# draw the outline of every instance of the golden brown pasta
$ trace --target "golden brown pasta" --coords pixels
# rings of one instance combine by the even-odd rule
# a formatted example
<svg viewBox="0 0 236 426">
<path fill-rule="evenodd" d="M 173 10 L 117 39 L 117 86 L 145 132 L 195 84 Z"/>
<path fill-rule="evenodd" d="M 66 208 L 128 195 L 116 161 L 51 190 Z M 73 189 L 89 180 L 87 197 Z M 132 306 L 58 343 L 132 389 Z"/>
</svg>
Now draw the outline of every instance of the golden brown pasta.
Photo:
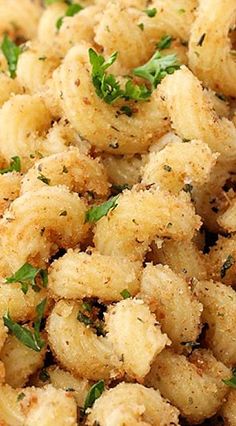
<svg viewBox="0 0 236 426">
<path fill-rule="evenodd" d="M 235 426 L 236 424 L 236 391 L 233 389 L 232 389 L 229 394 L 226 402 L 223 406 L 221 412 L 222 415 L 224 420 L 224 424 L 227 426 Z"/>
<path fill-rule="evenodd" d="M 141 282 L 141 289 L 140 296 L 149 304 L 157 319 L 160 323 L 163 331 L 167 334 L 171 341 L 174 348 L 179 351 L 183 350 L 187 342 L 194 342 L 197 340 L 200 330 L 202 306 L 193 295 L 186 281 L 181 277 L 176 274 L 167 266 L 148 264 L 144 270 Z"/>
<path fill-rule="evenodd" d="M 6 208 L 8 208 L 11 202 L 19 196 L 20 191 L 21 179 L 21 175 L 18 173 L 12 172 L 14 173 L 8 173 L 0 175 L 0 214 L 2 214 Z"/>
<path fill-rule="evenodd" d="M 230 235 L 228 238 L 220 236 L 216 243 L 210 250 L 206 260 L 207 269 L 209 277 L 217 281 L 221 281 L 225 284 L 234 286 L 236 283 L 235 275 L 236 271 L 236 266 L 235 262 L 236 256 L 236 239 L 235 235 Z"/>
</svg>

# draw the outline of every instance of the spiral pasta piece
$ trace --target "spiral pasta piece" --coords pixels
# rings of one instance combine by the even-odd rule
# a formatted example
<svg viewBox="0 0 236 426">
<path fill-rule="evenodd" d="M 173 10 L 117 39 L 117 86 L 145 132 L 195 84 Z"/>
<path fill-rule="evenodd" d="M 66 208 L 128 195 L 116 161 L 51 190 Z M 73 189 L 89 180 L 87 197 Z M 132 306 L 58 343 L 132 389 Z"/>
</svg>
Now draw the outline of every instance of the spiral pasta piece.
<svg viewBox="0 0 236 426">
<path fill-rule="evenodd" d="M 191 29 L 191 35 L 189 45 L 189 61 L 190 67 L 199 79 L 214 90 L 229 96 L 236 97 L 235 81 L 236 77 L 236 65 L 234 55 L 233 55 L 229 33 L 235 23 L 236 15 L 236 5 L 234 0 L 201 0 L 198 10 L 196 19 Z"/>
<path fill-rule="evenodd" d="M 0 107 L 14 94 L 19 94 L 23 93 L 23 88 L 17 80 L 11 78 L 6 74 L 2 72 L 0 75 L 0 85 L 1 89 L 0 94 Z"/>
<path fill-rule="evenodd" d="M 186 194 L 176 197 L 158 189 L 153 186 L 148 190 L 142 190 L 138 191 L 136 187 L 130 191 L 125 191 L 119 198 L 117 202 L 117 207 L 107 216 L 100 219 L 95 228 L 94 242 L 96 247 L 101 254 L 126 256 L 130 259 L 135 260 L 141 260 L 153 240 L 157 237 L 168 237 L 176 240 L 191 239 L 195 229 L 200 228 L 200 222 L 199 217 L 194 214 L 193 208 Z"/>
<path fill-rule="evenodd" d="M 16 95 L 4 104 L 0 111 L 0 125 L 1 129 L 0 140 L 0 151 L 6 161 L 10 161 L 11 157 L 17 155 L 21 157 L 22 165 L 25 166 L 30 162 L 30 154 L 33 154 L 40 149 L 39 137 L 45 133 L 50 127 L 52 118 L 43 101 L 37 96 L 32 97 L 28 95 Z"/>
<path fill-rule="evenodd" d="M 119 426 L 126 425 L 139 426 L 157 425 L 162 426 L 179 425 L 178 418 L 178 410 L 170 405 L 169 403 L 162 398 L 158 390 L 149 389 L 139 384 L 121 383 L 114 388 L 104 392 L 102 396 L 96 401 L 88 418 L 88 425 L 91 426 L 97 423 L 102 426 L 107 426 L 114 425 Z"/>
<path fill-rule="evenodd" d="M 121 365 L 118 359 L 114 353 L 111 345 L 107 338 L 99 337 L 77 319 L 80 305 L 72 302 L 60 301 L 55 306 L 48 320 L 47 327 L 48 337 L 51 349 L 59 362 L 63 366 L 73 374 L 92 380 L 108 379 L 117 376 Z"/>
<path fill-rule="evenodd" d="M 1 221 L 1 242 L 4 256 L 12 271 L 14 272 L 20 268 L 26 262 L 32 263 L 40 267 L 45 264 L 50 256 L 56 252 L 59 247 L 72 247 L 79 243 L 85 236 L 88 227 L 85 223 L 85 214 L 86 208 L 84 202 L 74 193 L 63 187 L 52 187 L 46 186 L 38 191 L 27 192 L 13 202 Z"/>
<path fill-rule="evenodd" d="M 2 214 L 6 208 L 8 208 L 11 202 L 18 197 L 20 192 L 21 178 L 22 178 L 20 174 L 18 173 L 12 172 L 14 173 L 8 173 L 0 175 L 0 214 Z"/>
<path fill-rule="evenodd" d="M 0 353 L 0 360 L 4 363 L 5 371 L 5 379 L 6 383 L 15 388 L 24 386 L 28 380 L 30 376 L 43 366 L 44 359 L 46 352 L 46 347 L 39 352 L 34 351 L 24 345 L 15 337 L 10 335 L 7 339 Z"/>
<path fill-rule="evenodd" d="M 193 351 L 189 358 L 175 353 L 170 350 L 164 350 L 156 359 L 145 381 L 146 385 L 159 389 L 163 397 L 168 398 L 169 401 L 179 409 L 181 414 L 191 423 L 200 423 L 206 418 L 210 417 L 216 413 L 221 406 L 224 398 L 229 390 L 222 380 L 227 379 L 230 375 L 230 370 L 223 364 L 215 359 L 211 352 L 203 349 Z"/>
<path fill-rule="evenodd" d="M 209 346 L 215 355 L 220 361 L 229 366 L 235 365 L 236 361 L 236 333 L 235 326 L 236 304 L 236 299 L 235 290 L 220 283 L 215 283 L 211 281 L 208 282 L 204 281 L 196 283 L 195 292 L 198 298 L 203 305 L 203 321 L 207 323 L 209 327 L 206 333 L 206 338 Z"/>
<path fill-rule="evenodd" d="M 177 142 L 172 144 L 167 145 L 164 149 L 159 152 L 154 152 L 149 155 L 149 160 L 144 168 L 143 175 L 143 183 L 148 184 L 156 183 L 160 188 L 168 191 L 174 194 L 178 194 L 181 190 L 185 188 L 185 184 L 191 184 L 200 186 L 207 182 L 210 172 L 215 164 L 217 156 L 216 154 L 212 154 L 210 148 L 204 143 L 200 141 L 192 141 L 188 143 Z"/>
<path fill-rule="evenodd" d="M 108 339 L 112 344 L 117 356 L 122 359 L 124 369 L 129 376 L 139 381 L 145 377 L 149 371 L 152 363 L 155 358 L 170 342 L 166 334 L 162 334 L 159 324 L 155 322 L 155 318 L 151 313 L 147 305 L 142 300 L 136 299 L 127 299 L 118 303 L 107 312 L 106 319 L 106 325 L 108 332 Z"/>
<path fill-rule="evenodd" d="M 140 296 L 149 304 L 151 309 L 155 314 L 157 319 L 160 323 L 163 331 L 169 336 L 175 349 L 182 351 L 185 343 L 190 341 L 195 342 L 199 334 L 200 330 L 202 306 L 193 295 L 187 283 L 183 278 L 172 272 L 168 266 L 157 265 L 155 266 L 148 264 L 144 270 L 141 282 L 141 289 Z"/>
<path fill-rule="evenodd" d="M 59 65 L 60 61 L 58 56 L 47 49 L 43 48 L 37 43 L 27 43 L 25 51 L 23 51 L 19 57 L 17 68 L 17 79 L 22 86 L 27 89 L 30 93 L 34 93 L 40 90 L 42 87 L 52 75 L 55 68 Z"/>
<path fill-rule="evenodd" d="M 51 293 L 55 298 L 77 299 L 81 299 L 85 297 L 96 297 L 106 301 L 117 301 L 122 299 L 121 293 L 125 288 L 132 296 L 136 295 L 139 289 L 140 264 L 128 261 L 128 259 L 109 256 L 105 256 L 95 252 L 90 254 L 74 252 L 70 249 L 64 256 L 54 262 L 51 267 L 49 274 L 49 281 L 48 286 Z"/>
<path fill-rule="evenodd" d="M 136 107 L 137 111 L 131 118 L 124 114 L 117 116 L 117 111 L 121 107 L 107 104 L 101 99 L 97 95 L 91 79 L 90 68 L 88 57 L 88 47 L 82 45 L 78 45 L 70 50 L 66 56 L 62 64 L 54 73 L 54 81 L 59 99 L 61 93 L 61 104 L 65 115 L 75 129 L 93 145 L 98 149 L 115 154 L 129 154 L 142 152 L 149 147 L 154 140 L 166 132 L 169 124 L 161 107 L 161 103 L 158 99 L 158 89 L 153 92 L 149 102 L 141 102 Z M 79 117 L 83 117 L 82 121 Z"/>
<path fill-rule="evenodd" d="M 30 0 L 21 0 L 20 2 L 17 0 L 0 0 L 0 36 L 7 32 L 12 38 L 16 39 L 27 40 L 33 38 L 36 34 L 38 21 L 41 13 L 42 9 L 38 3 Z"/>
<path fill-rule="evenodd" d="M 206 97 L 199 81 L 186 67 L 183 67 L 172 75 L 166 77 L 160 87 L 160 94 L 168 110 L 171 120 L 173 129 L 177 132 L 178 135 L 184 139 L 198 139 L 203 141 L 208 144 L 210 148 L 213 152 L 217 152 L 221 154 L 221 158 L 228 159 L 234 158 L 236 153 L 236 129 L 233 123 L 225 118 L 219 118 L 213 109 L 213 105 Z M 188 117 L 187 123 L 185 117 Z"/>
<path fill-rule="evenodd" d="M 78 148 L 72 148 L 69 150 L 61 153 L 46 157 L 36 162 L 35 164 L 24 177 L 22 182 L 21 193 L 37 190 L 45 186 L 44 182 L 38 178 L 41 175 L 45 176 L 50 182 L 50 186 L 59 185 L 65 185 L 72 191 L 85 195 L 88 193 L 92 193 L 96 197 L 107 197 L 109 187 L 106 174 L 105 169 L 99 161 L 83 154 L 82 154 Z"/>
</svg>

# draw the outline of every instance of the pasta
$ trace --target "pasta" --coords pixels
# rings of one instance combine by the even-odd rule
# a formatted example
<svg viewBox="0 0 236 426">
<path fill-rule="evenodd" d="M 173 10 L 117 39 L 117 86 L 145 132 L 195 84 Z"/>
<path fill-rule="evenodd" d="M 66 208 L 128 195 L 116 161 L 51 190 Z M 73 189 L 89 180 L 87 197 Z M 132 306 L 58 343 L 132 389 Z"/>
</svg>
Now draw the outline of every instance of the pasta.
<svg viewBox="0 0 236 426">
<path fill-rule="evenodd" d="M 235 327 L 236 305 L 236 219 L 236 61 L 236 5 L 234 0 L 0 0 L 0 426 L 195 426 L 236 426 L 236 336 Z"/>
</svg>

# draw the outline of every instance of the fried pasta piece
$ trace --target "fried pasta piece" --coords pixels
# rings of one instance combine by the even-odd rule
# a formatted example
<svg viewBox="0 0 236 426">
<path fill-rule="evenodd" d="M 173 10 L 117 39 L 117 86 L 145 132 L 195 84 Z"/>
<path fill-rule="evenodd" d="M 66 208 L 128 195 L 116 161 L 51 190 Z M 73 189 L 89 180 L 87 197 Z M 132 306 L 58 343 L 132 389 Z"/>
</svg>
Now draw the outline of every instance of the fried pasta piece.
<svg viewBox="0 0 236 426">
<path fill-rule="evenodd" d="M 125 258 L 120 258 L 113 256 L 107 256 L 94 252 L 90 254 L 69 250 L 65 255 L 53 263 L 49 272 L 49 280 L 48 287 L 53 298 L 80 299 L 87 297 L 96 297 L 106 301 L 117 301 L 122 300 L 122 291 L 127 290 L 131 296 L 135 296 L 139 289 L 139 278 L 141 271 L 141 267 L 139 263 L 132 262 Z"/>
<path fill-rule="evenodd" d="M 60 100 L 63 111 L 65 115 L 75 129 L 94 146 L 98 149 L 115 154 L 132 154 L 144 152 L 155 140 L 166 132 L 169 126 L 168 120 L 166 118 L 158 96 L 158 88 L 153 92 L 149 102 L 140 102 L 138 105 L 134 104 L 136 112 L 131 118 L 124 114 L 116 114 L 122 106 L 118 101 L 118 105 L 111 105 L 107 104 L 97 96 L 92 82 L 91 69 L 88 56 L 88 46 L 81 45 L 77 45 L 69 51 L 60 67 L 55 71 L 53 76 L 56 92 Z M 83 117 L 82 121 L 79 117 Z"/>
<path fill-rule="evenodd" d="M 203 141 L 209 145 L 210 149 L 214 152 L 218 152 L 224 160 L 234 158 L 236 151 L 236 129 L 233 123 L 229 120 L 225 118 L 219 118 L 213 108 L 213 104 L 205 96 L 200 82 L 186 67 L 182 67 L 180 70 L 176 71 L 173 75 L 167 76 L 161 84 L 159 93 L 165 104 L 171 119 L 173 128 L 182 139 L 198 139 Z"/>
<path fill-rule="evenodd" d="M 37 161 L 24 177 L 22 182 L 21 193 L 38 190 L 39 189 L 45 187 L 45 182 L 39 178 L 43 175 L 49 182 L 50 186 L 63 185 L 67 187 L 72 191 L 85 195 L 89 193 L 92 193 L 94 197 L 98 197 L 105 198 L 108 194 L 109 186 L 105 169 L 98 159 L 93 159 L 90 157 L 81 153 L 79 149 L 75 147 L 71 147 L 71 149 L 61 153 L 48 156 Z"/>
<path fill-rule="evenodd" d="M 108 426 L 112 425 L 121 426 L 140 426 L 157 425 L 162 426 L 179 425 L 178 418 L 178 410 L 170 405 L 167 401 L 162 398 L 158 390 L 149 389 L 139 384 L 121 383 L 114 388 L 106 391 L 105 391 L 95 403 L 88 417 L 87 425 L 91 426 L 97 423 L 102 426 Z"/>
<path fill-rule="evenodd" d="M 5 369 L 5 379 L 6 383 L 15 388 L 22 387 L 25 385 L 29 377 L 33 374 L 40 368 L 44 365 L 43 364 L 46 352 L 46 347 L 39 352 L 37 352 L 29 348 L 22 343 L 14 336 L 10 335 L 7 339 L 0 353 L 0 360 L 4 363 Z"/>
<path fill-rule="evenodd" d="M 81 304 L 74 302 L 59 301 L 55 306 L 48 320 L 47 327 L 48 337 L 50 346 L 57 359 L 61 365 L 75 375 L 92 380 L 108 379 L 117 376 L 120 370 L 121 364 L 114 352 L 110 342 L 104 337 L 98 336 L 89 328 L 77 319 Z"/>
<path fill-rule="evenodd" d="M 236 390 L 232 389 L 229 394 L 226 402 L 223 406 L 221 410 L 221 414 L 222 414 L 224 420 L 224 424 L 227 426 L 236 426 Z"/>
<path fill-rule="evenodd" d="M 162 329 L 168 336 L 171 339 L 173 347 L 180 352 L 184 350 L 184 345 L 190 342 L 194 342 L 197 340 L 200 330 L 202 306 L 193 295 L 186 281 L 180 276 L 176 274 L 167 266 L 149 264 L 145 267 L 141 281 L 141 290 L 139 296 L 149 304 L 151 311 L 155 313 L 156 319 L 160 322 Z"/>
<path fill-rule="evenodd" d="M 200 423 L 206 418 L 210 417 L 216 413 L 221 406 L 228 391 L 228 387 L 221 381 L 230 377 L 230 370 L 223 364 L 215 359 L 211 352 L 206 350 L 196 350 L 191 354 L 190 358 L 175 353 L 170 350 L 164 350 L 156 359 L 145 381 L 146 385 L 159 389 L 163 397 L 167 398 L 175 406 L 179 409 L 181 414 L 188 419 L 191 424 Z"/>
<path fill-rule="evenodd" d="M 129 376 L 139 381 L 143 379 L 149 371 L 151 364 L 155 358 L 170 342 L 166 334 L 162 334 L 160 327 L 151 313 L 148 307 L 142 300 L 136 299 L 126 299 L 116 304 L 114 307 L 110 308 L 106 317 L 106 327 L 108 331 L 108 339 L 112 344 L 117 356 L 122 359 L 124 369 Z"/>
<path fill-rule="evenodd" d="M 195 185 L 200 186 L 207 182 L 210 172 L 215 164 L 217 158 L 217 154 L 212 154 L 208 146 L 204 143 L 200 141 L 192 141 L 188 143 L 177 142 L 170 144 L 160 151 L 149 154 L 149 159 L 143 171 L 143 183 L 147 184 L 157 184 L 161 189 L 169 191 L 173 194 L 177 194 L 182 190 L 186 190 L 186 185 Z"/>
<path fill-rule="evenodd" d="M 115 187 L 118 186 L 128 185 L 131 186 L 140 182 L 142 177 L 142 168 L 146 163 L 148 158 L 148 154 L 129 156 L 130 155 L 120 156 L 115 156 L 110 154 L 106 154 L 106 155 L 102 157 L 102 162 L 105 167 L 110 181 Z"/>
<path fill-rule="evenodd" d="M 125 256 L 133 260 L 141 260 L 153 240 L 157 237 L 168 237 L 177 240 L 191 239 L 195 229 L 200 228 L 200 218 L 195 215 L 193 208 L 186 194 L 176 197 L 153 186 L 148 190 L 142 190 L 138 191 L 136 187 L 130 191 L 126 191 L 121 195 L 117 201 L 117 207 L 113 210 L 107 216 L 100 219 L 96 226 L 94 240 L 96 248 L 103 254 Z"/>
<path fill-rule="evenodd" d="M 3 254 L 7 263 L 13 272 L 17 271 L 26 262 L 32 263 L 39 267 L 45 265 L 51 255 L 52 255 L 61 247 L 66 248 L 76 246 L 86 235 L 88 226 L 85 222 L 85 215 L 86 207 L 84 201 L 64 187 L 57 186 L 51 187 L 45 184 L 45 187 L 35 191 L 31 191 L 24 194 L 17 199 L 11 204 L 10 209 L 6 211 L 0 224 L 1 230 L 1 241 Z"/>
<path fill-rule="evenodd" d="M 209 253 L 206 257 L 206 262 L 208 274 L 209 277 L 216 281 L 221 281 L 225 284 L 235 286 L 236 282 L 236 262 L 235 264 L 236 256 L 236 236 L 233 234 L 226 237 L 220 236 L 215 245 L 210 249 Z"/>
<path fill-rule="evenodd" d="M 195 287 L 195 293 L 200 301 L 203 305 L 203 321 L 208 324 L 209 329 L 206 332 L 206 338 L 207 344 L 214 354 L 220 361 L 229 366 L 234 366 L 236 362 L 236 333 L 235 326 L 236 304 L 236 295 L 233 289 L 221 283 L 215 283 L 212 281 L 198 282 Z"/>
<path fill-rule="evenodd" d="M 15 79 L 10 78 L 6 73 L 2 72 L 0 74 L 0 88 L 1 86 L 0 95 L 0 107 L 2 107 L 5 102 L 8 101 L 11 96 L 15 94 L 22 94 L 23 92 L 23 88 L 19 82 Z"/>
<path fill-rule="evenodd" d="M 236 16 L 236 5 L 234 0 L 229 0 L 225 1 L 219 0 L 201 0 L 199 6 L 197 13 L 197 17 L 191 29 L 191 35 L 189 45 L 189 61 L 190 67 L 198 78 L 207 86 L 211 87 L 213 90 L 235 98 L 236 94 L 235 82 L 236 76 L 236 66 L 234 53 L 229 34 L 234 27 Z"/>
<path fill-rule="evenodd" d="M 18 197 L 20 192 L 21 179 L 21 175 L 19 173 L 13 172 L 12 173 L 8 173 L 0 175 L 0 214 L 1 214 L 9 207 L 10 203 Z"/>
</svg>

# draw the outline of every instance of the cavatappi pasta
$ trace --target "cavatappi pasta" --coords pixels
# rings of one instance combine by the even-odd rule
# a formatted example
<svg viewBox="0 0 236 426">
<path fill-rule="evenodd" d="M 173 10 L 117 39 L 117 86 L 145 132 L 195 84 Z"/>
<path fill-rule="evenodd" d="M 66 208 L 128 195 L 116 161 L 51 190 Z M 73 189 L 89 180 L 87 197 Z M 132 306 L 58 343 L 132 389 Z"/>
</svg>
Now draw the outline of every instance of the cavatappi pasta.
<svg viewBox="0 0 236 426">
<path fill-rule="evenodd" d="M 236 217 L 236 2 L 231 0 L 0 0 L 0 426 L 165 426 L 236 426 Z"/>
</svg>

